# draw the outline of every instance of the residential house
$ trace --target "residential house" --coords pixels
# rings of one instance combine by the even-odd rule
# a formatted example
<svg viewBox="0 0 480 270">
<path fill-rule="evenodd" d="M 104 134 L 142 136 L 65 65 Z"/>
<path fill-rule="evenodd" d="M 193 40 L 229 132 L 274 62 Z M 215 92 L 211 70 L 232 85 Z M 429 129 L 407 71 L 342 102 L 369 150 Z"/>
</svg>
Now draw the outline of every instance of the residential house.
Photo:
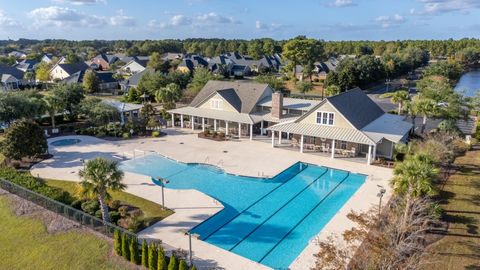
<svg viewBox="0 0 480 270">
<path fill-rule="evenodd" d="M 39 63 L 40 62 L 34 59 L 26 59 L 14 65 L 14 67 L 24 72 L 33 72 L 35 68 Z"/>
<path fill-rule="evenodd" d="M 130 74 L 134 74 L 145 70 L 147 66 L 149 60 L 149 56 L 137 56 L 135 57 L 127 57 L 123 58 L 122 62 L 127 61 L 125 65 L 120 68 L 120 71 L 124 73 Z"/>
<path fill-rule="evenodd" d="M 167 61 L 180 60 L 184 58 L 184 54 L 182 53 L 177 53 L 167 52 L 162 55 L 162 59 L 165 61 Z"/>
<path fill-rule="evenodd" d="M 25 82 L 24 79 L 24 74 L 25 72 L 14 67 L 9 66 L 5 65 L 0 65 L 0 89 L 4 90 L 5 91 L 14 90 L 18 89 L 23 86 Z"/>
<path fill-rule="evenodd" d="M 264 56 L 260 59 L 256 60 L 248 56 L 244 56 L 237 52 L 231 52 L 213 58 L 209 61 L 211 65 L 216 64 L 218 66 L 222 66 L 227 69 L 230 76 L 239 77 L 249 76 L 252 72 L 256 72 L 279 71 L 281 64 L 281 57 L 277 54 L 273 56 Z M 212 71 L 216 71 L 213 68 Z"/>
<path fill-rule="evenodd" d="M 56 64 L 50 71 L 50 77 L 52 81 L 62 80 L 80 71 L 84 71 L 88 69 L 90 67 L 84 62 L 77 62 L 79 63 L 67 64 Z"/>
<path fill-rule="evenodd" d="M 131 76 L 126 80 L 119 82 L 121 91 L 126 92 L 131 88 L 136 88 L 138 85 L 142 77 L 146 74 L 156 72 L 152 69 L 143 69 L 145 70 L 136 73 Z"/>
<path fill-rule="evenodd" d="M 53 54 L 44 54 L 41 59 L 41 62 L 44 62 L 48 64 L 52 64 L 53 62 L 53 56 L 54 58 Z"/>
<path fill-rule="evenodd" d="M 360 89 L 356 88 L 338 95 L 326 98 L 307 113 L 292 121 L 280 123 L 269 128 L 272 133 L 272 146 L 275 146 L 275 132 L 281 137 L 285 134 L 292 139 L 292 145 L 297 148 L 303 153 L 304 151 L 328 154 L 333 158 L 338 157 L 365 157 L 369 165 L 378 157 L 392 159 L 394 154 L 394 146 L 399 143 L 406 142 L 413 128 L 412 124 L 404 119 L 405 117 L 386 113 Z"/>
<path fill-rule="evenodd" d="M 98 55 L 91 60 L 91 63 L 96 65 L 96 67 L 100 70 L 108 70 L 110 69 L 110 65 L 114 64 L 115 62 L 119 60 L 119 59 L 116 55 L 110 54 L 106 54 L 102 53 Z"/>
<path fill-rule="evenodd" d="M 17 59 L 26 59 L 26 53 L 19 51 L 13 51 L 7 54 L 9 55 L 6 56 L 12 57 L 12 56 L 16 58 Z"/>
<path fill-rule="evenodd" d="M 200 67 L 209 68 L 209 62 L 199 55 L 186 55 L 184 59 L 182 61 L 177 68 L 178 71 L 186 73 L 187 72 L 193 72 L 196 68 Z"/>
<path fill-rule="evenodd" d="M 99 92 L 107 92 L 111 93 L 116 94 L 117 91 L 119 87 L 118 81 L 112 76 L 116 73 L 111 72 L 95 71 L 94 72 L 99 81 Z M 77 83 L 82 84 L 86 71 L 87 70 L 82 70 L 78 71 L 66 78 L 61 81 L 62 83 L 71 84 Z"/>
<path fill-rule="evenodd" d="M 285 98 L 285 104 L 279 112 L 277 104 L 278 104 L 281 94 L 275 93 L 273 89 L 266 84 L 247 82 L 209 81 L 202 89 L 188 106 L 168 111 L 172 114 L 175 126 L 188 127 L 194 129 L 200 128 L 203 130 L 210 128 L 216 131 L 223 131 L 226 135 L 239 137 L 248 136 L 252 139 L 254 135 L 265 135 L 268 127 L 284 121 L 290 121 L 305 113 L 319 102 L 310 100 Z M 280 113 L 284 117 L 279 117 Z M 187 117 L 189 121 L 185 121 Z"/>
</svg>

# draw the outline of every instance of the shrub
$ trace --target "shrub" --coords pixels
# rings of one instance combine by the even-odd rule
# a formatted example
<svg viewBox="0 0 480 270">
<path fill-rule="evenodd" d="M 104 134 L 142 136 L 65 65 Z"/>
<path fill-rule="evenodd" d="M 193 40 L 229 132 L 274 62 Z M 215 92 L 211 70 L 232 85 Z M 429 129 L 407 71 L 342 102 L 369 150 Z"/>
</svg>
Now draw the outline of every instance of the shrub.
<svg viewBox="0 0 480 270">
<path fill-rule="evenodd" d="M 121 235 L 120 231 L 116 229 L 114 232 L 114 249 L 116 254 L 120 256 L 122 255 L 122 248 Z"/>
<path fill-rule="evenodd" d="M 128 208 L 130 207 L 123 205 L 125 206 L 122 206 L 118 208 L 118 212 L 120 213 L 121 217 L 126 217 L 128 213 Z"/>
<path fill-rule="evenodd" d="M 95 217 L 100 218 L 98 219 L 102 219 L 102 211 L 101 210 L 97 210 L 95 213 Z"/>
<path fill-rule="evenodd" d="M 98 201 L 94 200 L 90 200 L 83 202 L 81 205 L 81 209 L 85 212 L 91 215 L 94 215 L 97 210 L 99 210 L 99 205 Z"/>
<path fill-rule="evenodd" d="M 85 201 L 83 200 L 75 200 L 70 204 L 71 206 L 71 207 L 81 210 L 81 204 Z"/>
<path fill-rule="evenodd" d="M 223 132 L 219 132 L 218 134 L 219 138 L 223 138 L 221 139 L 225 138 L 225 133 Z"/>
<path fill-rule="evenodd" d="M 112 200 L 108 202 L 108 207 L 112 210 L 119 210 L 117 209 L 121 206 L 121 202 L 118 200 Z"/>
<path fill-rule="evenodd" d="M 58 188 L 48 186 L 45 182 L 40 179 L 34 177 L 28 173 L 17 172 L 14 168 L 4 168 L 0 168 L 0 178 L 2 178 L 33 191 L 43 195 L 52 199 L 66 204 L 70 204 L 73 200 L 69 193 L 62 190 Z"/>
<path fill-rule="evenodd" d="M 116 224 L 117 222 L 120 218 L 120 214 L 118 212 L 114 211 L 111 211 L 109 212 L 110 222 Z"/>
<path fill-rule="evenodd" d="M 160 132 L 158 131 L 153 131 L 152 133 L 152 137 L 159 137 L 160 136 Z"/>
<path fill-rule="evenodd" d="M 184 261 L 186 260 L 180 260 L 179 266 L 178 270 L 188 270 L 188 266 L 186 262 Z"/>
<path fill-rule="evenodd" d="M 125 132 L 122 134 L 122 138 L 125 139 L 129 139 L 131 135 L 130 134 L 129 132 Z"/>
<path fill-rule="evenodd" d="M 138 251 L 138 247 L 137 240 L 134 236 L 131 240 L 130 238 L 130 248 L 129 246 L 130 252 L 130 261 L 138 265 L 140 264 L 140 261 Z"/>
<path fill-rule="evenodd" d="M 157 251 L 158 255 L 157 262 L 157 270 L 167 270 L 167 263 L 164 250 L 163 249 L 161 246 L 159 246 Z"/>
<path fill-rule="evenodd" d="M 10 163 L 13 168 L 18 169 L 21 167 L 21 162 L 19 161 L 13 160 L 15 161 L 11 161 Z"/>
<path fill-rule="evenodd" d="M 142 248 L 141 261 L 141 265 L 147 268 L 148 266 L 148 245 L 145 239 L 144 239 L 142 243 Z"/>
<path fill-rule="evenodd" d="M 168 270 L 177 270 L 178 267 L 177 262 L 175 255 L 172 254 L 171 258 L 170 256 L 170 261 L 168 266 Z"/>
<path fill-rule="evenodd" d="M 453 151 L 456 157 L 457 156 L 462 155 L 470 149 L 470 147 L 467 143 L 462 140 L 458 139 L 454 139 L 452 143 Z"/>
<path fill-rule="evenodd" d="M 125 233 L 123 233 L 122 236 L 122 255 L 126 260 L 130 260 L 130 256 L 129 243 L 128 235 Z"/>
<path fill-rule="evenodd" d="M 156 270 L 157 266 L 157 256 L 158 258 L 157 251 L 156 243 L 152 242 L 149 247 L 148 252 L 148 269 L 151 270 Z"/>
<path fill-rule="evenodd" d="M 197 270 L 197 269 L 195 265 L 191 265 L 193 266 L 189 269 L 192 270 Z"/>
</svg>

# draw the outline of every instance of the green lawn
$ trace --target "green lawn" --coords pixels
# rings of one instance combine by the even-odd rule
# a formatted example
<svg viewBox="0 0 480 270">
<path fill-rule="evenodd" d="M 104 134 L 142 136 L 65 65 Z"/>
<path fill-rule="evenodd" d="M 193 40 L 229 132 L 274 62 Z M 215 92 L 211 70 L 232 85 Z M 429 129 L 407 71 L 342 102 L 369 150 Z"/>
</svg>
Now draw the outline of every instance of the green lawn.
<svg viewBox="0 0 480 270">
<path fill-rule="evenodd" d="M 10 210 L 10 200 L 4 196 L 0 196 L 0 269 L 18 270 L 37 269 L 67 269 L 71 270 L 98 269 L 134 269 L 133 266 L 127 266 L 120 258 L 110 255 L 112 250 L 111 245 L 108 241 L 95 236 L 86 232 L 79 232 L 75 231 L 67 232 L 58 232 L 54 234 L 47 233 L 44 224 L 40 221 L 33 218 L 16 216 Z"/>
<path fill-rule="evenodd" d="M 142 210 L 144 214 L 146 219 L 160 220 L 172 214 L 174 212 L 168 209 L 164 210 L 161 206 L 153 202 L 131 194 L 126 192 L 119 192 L 109 192 L 113 200 L 118 200 L 126 203 L 133 206 L 137 207 Z M 76 187 L 77 183 L 69 181 L 51 180 L 46 180 L 47 184 L 51 186 L 60 188 L 70 193 L 71 194 L 75 194 Z"/>
<path fill-rule="evenodd" d="M 463 269 L 467 270 L 480 269 L 480 149 L 477 150 L 468 152 L 465 156 L 457 158 L 455 162 L 456 166 L 461 166 L 461 170 L 449 178 L 441 193 L 442 200 L 441 205 L 445 212 L 443 219 L 449 223 L 448 234 L 430 248 L 432 255 L 428 258 L 434 263 L 428 267 L 433 270 L 451 269 L 452 270 Z"/>
</svg>

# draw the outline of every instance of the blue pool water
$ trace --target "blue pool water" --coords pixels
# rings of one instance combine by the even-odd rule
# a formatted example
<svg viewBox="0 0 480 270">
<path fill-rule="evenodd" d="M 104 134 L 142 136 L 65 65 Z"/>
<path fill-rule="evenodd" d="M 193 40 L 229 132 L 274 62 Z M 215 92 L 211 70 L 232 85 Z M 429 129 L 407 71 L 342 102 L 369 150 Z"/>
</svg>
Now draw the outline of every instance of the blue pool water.
<svg viewBox="0 0 480 270">
<path fill-rule="evenodd" d="M 217 246 L 276 269 L 286 269 L 308 244 L 308 243 L 329 221 L 364 182 L 367 176 L 299 162 L 270 179 L 263 179 L 227 174 L 215 167 L 206 165 L 180 163 L 158 155 L 148 155 L 141 158 L 124 162 L 121 167 L 125 170 L 155 177 L 159 176 L 169 180 L 168 188 L 177 189 L 195 189 L 207 194 L 221 202 L 226 208 L 191 230 L 200 235 L 200 239 Z"/>
<path fill-rule="evenodd" d="M 58 140 L 51 143 L 50 144 L 54 146 L 68 146 L 76 144 L 77 144 L 81 141 L 78 139 L 61 139 L 63 140 Z"/>
</svg>

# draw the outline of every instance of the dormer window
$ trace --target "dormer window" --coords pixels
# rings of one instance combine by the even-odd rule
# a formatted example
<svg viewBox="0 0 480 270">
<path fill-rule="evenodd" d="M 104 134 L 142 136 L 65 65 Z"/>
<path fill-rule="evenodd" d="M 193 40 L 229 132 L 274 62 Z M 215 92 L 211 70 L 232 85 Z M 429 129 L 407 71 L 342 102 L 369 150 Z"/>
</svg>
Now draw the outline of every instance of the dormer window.
<svg viewBox="0 0 480 270">
<path fill-rule="evenodd" d="M 318 111 L 316 113 L 316 123 L 322 125 L 334 126 L 334 113 L 330 112 L 326 112 Z"/>
<path fill-rule="evenodd" d="M 216 109 L 218 110 L 222 108 L 222 100 L 218 99 L 212 99 L 211 102 L 211 107 L 212 109 Z"/>
</svg>

